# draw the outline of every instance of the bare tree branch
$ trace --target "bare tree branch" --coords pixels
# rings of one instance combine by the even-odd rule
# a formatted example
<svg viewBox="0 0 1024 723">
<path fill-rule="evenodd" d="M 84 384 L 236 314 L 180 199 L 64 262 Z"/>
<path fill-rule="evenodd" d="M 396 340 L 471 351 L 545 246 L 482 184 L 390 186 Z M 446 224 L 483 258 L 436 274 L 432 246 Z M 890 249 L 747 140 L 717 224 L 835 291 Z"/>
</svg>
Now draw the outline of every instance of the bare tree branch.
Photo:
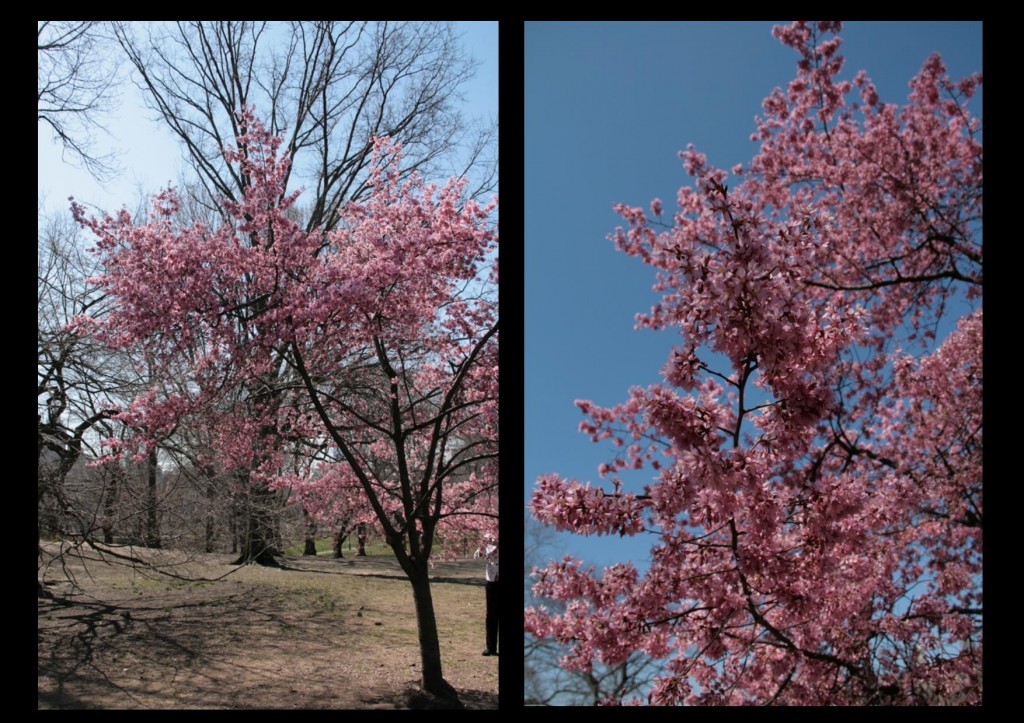
<svg viewBox="0 0 1024 723">
<path fill-rule="evenodd" d="M 78 163 L 98 181 L 109 179 L 116 172 L 113 153 L 98 153 L 96 147 L 96 131 L 106 131 L 100 118 L 116 106 L 117 100 L 116 87 L 120 63 L 118 58 L 105 50 L 104 24 L 99 22 L 39 21 L 37 33 L 38 88 L 37 103 L 37 119 L 51 128 L 55 140 L 61 144 L 65 155 Z"/>
</svg>

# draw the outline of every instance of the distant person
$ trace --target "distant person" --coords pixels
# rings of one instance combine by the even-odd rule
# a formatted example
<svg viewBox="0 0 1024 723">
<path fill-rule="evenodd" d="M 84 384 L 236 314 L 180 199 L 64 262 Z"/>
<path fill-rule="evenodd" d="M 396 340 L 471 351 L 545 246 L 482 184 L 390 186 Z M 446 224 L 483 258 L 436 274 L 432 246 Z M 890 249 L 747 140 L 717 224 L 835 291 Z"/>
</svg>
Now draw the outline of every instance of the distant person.
<svg viewBox="0 0 1024 723">
<path fill-rule="evenodd" d="M 497 647 L 499 622 L 499 567 L 498 544 L 494 536 L 487 533 L 484 537 L 484 544 L 475 551 L 474 558 L 485 556 L 487 560 L 485 574 L 486 614 L 486 647 L 482 654 L 486 656 L 498 655 Z"/>
</svg>

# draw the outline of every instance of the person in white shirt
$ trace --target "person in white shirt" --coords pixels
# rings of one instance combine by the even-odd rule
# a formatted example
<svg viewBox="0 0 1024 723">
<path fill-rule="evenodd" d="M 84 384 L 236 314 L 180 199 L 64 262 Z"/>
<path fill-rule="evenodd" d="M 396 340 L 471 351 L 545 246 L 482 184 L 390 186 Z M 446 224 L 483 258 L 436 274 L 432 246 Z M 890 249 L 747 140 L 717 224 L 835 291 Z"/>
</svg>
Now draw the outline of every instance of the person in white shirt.
<svg viewBox="0 0 1024 723">
<path fill-rule="evenodd" d="M 476 550 L 474 557 L 485 556 L 487 561 L 485 575 L 486 613 L 486 647 L 483 652 L 484 656 L 498 655 L 498 637 L 500 600 L 498 591 L 499 577 L 499 566 L 498 543 L 494 536 L 488 533 L 484 537 L 484 544 Z"/>
</svg>

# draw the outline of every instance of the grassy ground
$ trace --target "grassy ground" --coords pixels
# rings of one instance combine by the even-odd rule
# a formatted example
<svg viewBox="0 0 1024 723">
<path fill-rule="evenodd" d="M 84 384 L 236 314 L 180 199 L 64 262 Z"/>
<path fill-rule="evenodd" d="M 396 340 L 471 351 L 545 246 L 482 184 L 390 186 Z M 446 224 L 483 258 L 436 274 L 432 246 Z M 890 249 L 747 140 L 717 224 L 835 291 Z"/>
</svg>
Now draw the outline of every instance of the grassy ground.
<svg viewBox="0 0 1024 723">
<path fill-rule="evenodd" d="M 364 547 L 368 556 L 380 556 L 391 557 L 394 553 L 387 544 L 382 542 L 369 543 Z M 333 542 L 329 537 L 315 540 L 315 545 L 318 555 L 332 556 L 333 551 Z M 346 558 L 356 556 L 357 545 L 348 539 L 343 546 L 343 554 Z M 302 556 L 305 546 L 300 544 L 284 549 L 285 554 L 291 556 Z"/>
<path fill-rule="evenodd" d="M 135 568 L 94 559 L 68 558 L 65 570 L 58 565 L 42 566 L 39 577 L 56 599 L 39 601 L 38 707 L 42 708 L 404 708 L 421 672 L 411 588 L 390 555 L 344 558 L 285 556 L 283 569 L 229 566 L 230 555 L 199 555 L 185 562 L 183 554 L 167 551 L 144 551 L 154 563 L 166 565 L 191 581 L 159 577 Z M 468 708 L 497 708 L 497 658 L 482 658 L 484 595 L 479 560 L 438 564 L 432 587 L 441 641 L 444 673 Z M 77 589 L 66 580 L 69 573 L 77 582 Z M 47 556 L 57 548 L 47 545 Z"/>
</svg>

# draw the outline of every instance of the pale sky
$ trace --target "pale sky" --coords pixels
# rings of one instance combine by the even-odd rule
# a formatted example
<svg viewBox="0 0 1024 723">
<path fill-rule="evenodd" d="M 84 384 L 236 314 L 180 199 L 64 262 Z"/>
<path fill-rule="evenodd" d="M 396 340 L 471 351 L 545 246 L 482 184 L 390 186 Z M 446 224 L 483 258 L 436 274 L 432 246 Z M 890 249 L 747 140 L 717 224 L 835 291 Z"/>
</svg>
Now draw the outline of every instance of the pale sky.
<svg viewBox="0 0 1024 723">
<path fill-rule="evenodd" d="M 89 174 L 73 163 L 63 160 L 61 146 L 54 141 L 50 127 L 41 122 L 37 129 L 38 165 L 38 194 L 43 214 L 68 209 L 68 196 L 72 195 L 80 202 L 108 211 L 119 209 L 123 205 L 134 210 L 142 189 L 147 197 L 172 183 L 176 184 L 186 166 L 177 143 L 163 123 L 156 121 L 154 112 L 145 108 L 141 94 L 130 81 L 120 84 L 120 102 L 118 111 L 101 119 L 109 134 L 97 133 L 97 150 L 101 153 L 112 151 L 118 153 L 119 174 L 107 184 L 99 185 Z M 476 77 L 463 87 L 465 98 L 464 111 L 469 118 L 498 119 L 498 22 L 456 22 L 456 28 L 468 53 L 480 62 Z M 125 76 L 132 69 L 126 61 L 122 70 Z"/>
</svg>

